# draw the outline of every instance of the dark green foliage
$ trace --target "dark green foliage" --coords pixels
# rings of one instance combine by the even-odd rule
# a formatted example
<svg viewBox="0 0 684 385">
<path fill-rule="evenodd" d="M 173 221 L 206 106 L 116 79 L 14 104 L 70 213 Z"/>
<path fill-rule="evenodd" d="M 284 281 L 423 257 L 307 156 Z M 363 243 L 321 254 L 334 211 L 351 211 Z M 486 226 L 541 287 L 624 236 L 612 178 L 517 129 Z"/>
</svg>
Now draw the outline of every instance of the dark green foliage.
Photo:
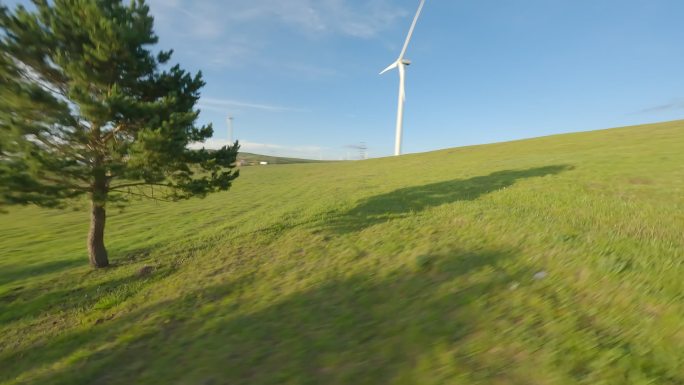
<svg viewBox="0 0 684 385">
<path fill-rule="evenodd" d="M 187 145 L 192 142 L 201 142 L 210 137 L 213 131 L 211 126 L 194 126 L 199 112 L 194 109 L 204 83 L 201 74 L 191 75 L 177 65 L 169 66 L 172 51 L 153 53 L 150 49 L 157 41 L 148 7 L 143 0 L 132 1 L 127 5 L 118 0 L 34 0 L 35 12 L 20 6 L 12 11 L 0 6 L 0 205 L 29 204 L 51 207 L 63 206 L 69 199 L 84 195 L 90 196 L 94 205 L 104 207 L 106 202 L 122 202 L 135 195 L 171 201 L 228 189 L 237 172 L 232 172 L 238 149 L 238 144 L 213 152 L 188 150 Z"/>
<path fill-rule="evenodd" d="M 49 5 L 47 1 L 35 1 L 36 13 L 19 7 L 13 12 L 1 9 L 0 24 L 3 35 L 0 39 L 0 139 L 0 177 L 4 203 L 34 203 L 53 207 L 68 198 L 92 192 L 96 179 L 104 179 L 107 192 L 129 193 L 128 187 L 153 184 L 171 187 L 160 191 L 164 198 L 178 199 L 227 189 L 236 175 L 230 172 L 238 146 L 228 147 L 217 152 L 191 151 L 186 148 L 189 142 L 202 141 L 213 135 L 211 126 L 194 127 L 198 112 L 193 109 L 203 85 L 201 74 L 193 76 L 176 66 L 160 71 L 159 66 L 168 63 L 172 52 L 152 53 L 147 47 L 157 42 L 148 8 L 141 0 L 126 6 L 120 1 L 75 1 L 59 0 Z M 116 178 L 127 182 L 114 184 Z"/>
</svg>

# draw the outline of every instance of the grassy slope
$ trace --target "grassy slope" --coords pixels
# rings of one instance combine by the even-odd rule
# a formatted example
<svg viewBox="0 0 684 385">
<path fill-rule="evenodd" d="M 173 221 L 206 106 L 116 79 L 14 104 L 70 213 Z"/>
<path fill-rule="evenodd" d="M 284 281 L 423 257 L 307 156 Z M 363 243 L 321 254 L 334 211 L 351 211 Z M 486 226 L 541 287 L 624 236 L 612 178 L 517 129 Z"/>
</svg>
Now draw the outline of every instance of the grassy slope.
<svg viewBox="0 0 684 385">
<path fill-rule="evenodd" d="M 244 169 L 232 192 L 176 204 L 139 203 L 122 213 L 111 212 L 106 240 L 116 268 L 92 272 L 85 264 L 86 214 L 24 208 L 0 218 L 0 383 L 58 384 L 93 383 L 104 384 L 445 384 L 684 384 L 684 127 L 684 121 L 551 137 L 360 162 L 290 165 Z M 139 278 L 136 273 L 145 264 L 157 268 L 150 276 Z M 540 270 L 548 274 L 543 280 L 532 279 Z"/>
</svg>

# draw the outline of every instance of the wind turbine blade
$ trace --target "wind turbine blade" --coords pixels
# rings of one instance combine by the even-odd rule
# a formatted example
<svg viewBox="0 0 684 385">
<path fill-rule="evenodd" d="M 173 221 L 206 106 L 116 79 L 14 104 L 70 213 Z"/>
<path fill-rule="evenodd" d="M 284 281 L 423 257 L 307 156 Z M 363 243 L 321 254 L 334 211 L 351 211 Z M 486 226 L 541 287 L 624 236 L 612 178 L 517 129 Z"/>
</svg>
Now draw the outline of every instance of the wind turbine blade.
<svg viewBox="0 0 684 385">
<path fill-rule="evenodd" d="M 395 62 L 390 65 L 382 71 L 380 72 L 380 76 L 381 75 L 397 67 L 399 63 L 398 61 L 396 62 Z"/>
<path fill-rule="evenodd" d="M 416 25 L 425 3 L 425 0 L 421 0 L 421 1 L 416 14 L 414 18 L 412 23 L 403 48 L 399 57 L 399 62 L 403 59 L 406 52 L 413 33 Z"/>
<path fill-rule="evenodd" d="M 405 74 L 406 68 L 405 70 L 405 65 L 401 64 L 400 66 L 399 64 L 400 87 L 400 95 L 402 102 L 405 102 L 406 98 L 405 87 L 405 78 L 406 78 Z"/>
</svg>

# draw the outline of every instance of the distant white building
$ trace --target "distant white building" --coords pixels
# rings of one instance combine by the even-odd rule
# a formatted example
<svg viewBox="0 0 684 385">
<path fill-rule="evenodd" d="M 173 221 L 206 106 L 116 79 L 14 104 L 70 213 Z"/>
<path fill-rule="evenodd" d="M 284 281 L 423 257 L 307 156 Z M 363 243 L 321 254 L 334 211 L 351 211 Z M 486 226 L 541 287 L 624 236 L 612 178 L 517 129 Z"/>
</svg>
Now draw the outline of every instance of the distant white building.
<svg viewBox="0 0 684 385">
<path fill-rule="evenodd" d="M 268 165 L 268 162 L 266 161 L 260 161 L 259 164 L 262 165 Z"/>
</svg>

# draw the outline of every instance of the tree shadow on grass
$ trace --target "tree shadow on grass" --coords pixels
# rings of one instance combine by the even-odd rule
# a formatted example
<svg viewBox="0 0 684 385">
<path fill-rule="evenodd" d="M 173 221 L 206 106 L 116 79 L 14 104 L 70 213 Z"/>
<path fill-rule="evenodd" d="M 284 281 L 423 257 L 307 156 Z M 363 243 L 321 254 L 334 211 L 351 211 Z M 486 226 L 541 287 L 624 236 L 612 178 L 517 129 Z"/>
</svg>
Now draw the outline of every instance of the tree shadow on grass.
<svg viewBox="0 0 684 385">
<path fill-rule="evenodd" d="M 42 275 L 45 275 L 59 272 L 87 264 L 87 260 L 71 259 L 67 259 L 65 260 L 53 261 L 41 264 L 21 265 L 13 265 L 0 269 L 0 286 Z"/>
<path fill-rule="evenodd" d="M 96 271 L 89 268 L 86 258 L 50 262 L 24 268 L 13 267 L 0 273 L 0 284 L 10 284 L 14 281 L 25 280 L 25 284 L 11 288 L 6 293 L 0 294 L 0 325 L 23 319 L 32 319 L 59 312 L 81 308 L 85 311 L 107 296 L 120 298 L 112 300 L 123 301 L 128 295 L 132 295 L 139 286 L 151 284 L 172 274 L 176 270 L 181 259 L 187 259 L 205 246 L 189 246 L 171 253 L 155 255 L 160 259 L 164 259 L 164 264 L 150 259 L 151 247 L 141 248 L 119 253 L 106 270 Z M 135 264 L 141 265 L 148 260 L 154 272 L 150 277 L 143 277 L 131 271 L 130 275 L 113 278 L 108 274 L 113 270 Z M 109 279 L 90 281 L 86 279 L 87 285 L 80 284 L 84 276 L 101 274 Z M 58 273 L 62 274 L 37 283 L 31 279 L 42 275 L 46 276 Z M 68 271 L 77 269 L 83 271 L 83 275 L 64 276 Z"/>
<path fill-rule="evenodd" d="M 467 201 L 474 200 L 484 195 L 510 186 L 522 179 L 554 175 L 573 168 L 569 165 L 552 165 L 522 170 L 507 170 L 495 172 L 485 176 L 479 176 L 467 179 L 451 180 L 418 186 L 404 188 L 368 198 L 362 201 L 354 208 L 343 214 L 335 221 L 334 228 L 339 232 L 354 232 L 392 219 L 405 217 L 408 213 L 422 211 L 429 208 L 459 201 Z"/>
<path fill-rule="evenodd" d="M 179 299 L 166 300 L 124 312 L 117 310 L 105 311 L 109 316 L 95 320 L 92 316 L 82 320 L 83 326 L 46 338 L 37 338 L 31 343 L 21 349 L 11 348 L 0 343 L 0 383 L 13 379 L 19 383 L 66 384 L 81 383 L 112 383 L 107 378 L 113 377 L 120 380 L 110 380 L 116 383 L 127 383 L 112 367 L 125 363 L 130 370 L 137 372 L 140 367 L 149 365 L 146 357 L 128 355 L 135 352 L 137 344 L 147 341 L 164 341 L 171 336 L 173 330 L 193 313 L 185 310 L 194 310 L 207 301 L 216 301 L 232 292 L 243 281 L 237 280 L 226 284 L 208 287 L 198 291 L 189 293 Z M 114 287 L 125 285 L 124 280 L 116 280 L 106 283 Z M 69 359 L 69 363 L 64 365 L 58 363 L 76 354 L 81 359 Z M 102 377 L 102 381 L 94 382 L 82 380 L 94 376 Z M 146 284 L 164 276 L 144 280 Z M 204 301 L 197 301 L 197 297 L 202 297 Z M 123 337 L 123 342 L 117 342 Z"/>
<path fill-rule="evenodd" d="M 264 308 L 240 312 L 240 283 L 232 282 L 206 288 L 163 306 L 164 313 L 181 315 L 181 319 L 168 323 L 146 321 L 145 313 L 161 311 L 160 307 L 138 310 L 133 314 L 101 325 L 80 335 L 68 335 L 0 361 L 12 369 L 12 359 L 22 358 L 21 372 L 14 371 L 11 375 L 29 374 L 40 368 L 57 368 L 28 377 L 37 383 L 87 383 L 110 384 L 146 383 L 251 384 L 347 384 L 381 384 L 395 382 L 414 367 L 418 359 L 442 345 L 454 346 L 479 328 L 483 305 L 475 306 L 475 302 L 495 295 L 523 276 L 530 276 L 530 271 L 521 268 L 515 271 L 505 269 L 506 261 L 516 257 L 516 253 L 499 250 L 483 250 L 476 252 L 455 250 L 445 254 L 427 256 L 429 263 L 418 263 L 381 276 L 365 273 L 323 283 L 308 290 L 290 295 Z M 102 347 L 103 341 L 110 341 L 132 322 L 145 332 L 123 342 Z M 79 361 L 53 367 L 54 360 L 77 351 L 94 352 Z M 201 310 L 208 300 L 222 303 L 209 312 Z"/>
<path fill-rule="evenodd" d="M 169 268 L 159 268 L 149 278 L 133 274 L 83 286 L 74 285 L 70 287 L 61 289 L 39 286 L 31 289 L 17 290 L 15 296 L 0 298 L 0 325 L 21 320 L 34 320 L 47 315 L 53 315 L 78 309 L 86 312 L 94 309 L 103 310 L 121 303 L 145 287 L 165 278 L 172 274 L 173 270 Z"/>
</svg>

